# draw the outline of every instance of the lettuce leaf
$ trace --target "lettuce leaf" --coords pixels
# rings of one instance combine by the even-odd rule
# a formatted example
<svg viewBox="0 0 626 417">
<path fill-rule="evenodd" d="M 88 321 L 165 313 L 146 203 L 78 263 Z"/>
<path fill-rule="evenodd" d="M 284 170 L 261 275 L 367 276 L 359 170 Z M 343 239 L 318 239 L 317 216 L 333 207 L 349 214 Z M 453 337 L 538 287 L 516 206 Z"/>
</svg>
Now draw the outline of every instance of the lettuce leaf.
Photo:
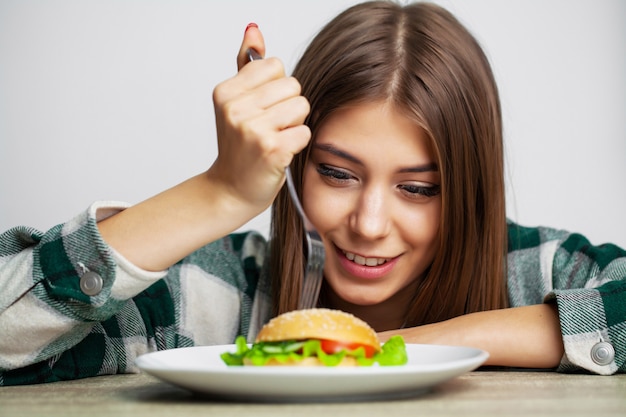
<svg viewBox="0 0 626 417">
<path fill-rule="evenodd" d="M 390 338 L 382 347 L 381 351 L 375 357 L 376 361 L 382 366 L 393 366 L 406 364 L 408 361 L 408 356 L 405 343 L 402 337 L 398 335 L 395 335 Z"/>
<path fill-rule="evenodd" d="M 408 360 L 405 343 L 401 336 L 397 335 L 391 337 L 372 358 L 367 358 L 363 347 L 350 351 L 344 350 L 334 354 L 327 354 L 321 348 L 321 342 L 315 339 L 304 341 L 260 342 L 249 347 L 244 336 L 238 336 L 235 342 L 236 353 L 226 352 L 220 355 L 222 359 L 228 366 L 242 366 L 245 359 L 254 365 L 262 366 L 272 359 L 282 363 L 290 361 L 299 361 L 309 357 L 317 357 L 325 366 L 337 366 L 345 356 L 350 356 L 355 358 L 360 366 L 371 366 L 376 363 L 382 366 L 394 366 L 406 364 Z"/>
</svg>

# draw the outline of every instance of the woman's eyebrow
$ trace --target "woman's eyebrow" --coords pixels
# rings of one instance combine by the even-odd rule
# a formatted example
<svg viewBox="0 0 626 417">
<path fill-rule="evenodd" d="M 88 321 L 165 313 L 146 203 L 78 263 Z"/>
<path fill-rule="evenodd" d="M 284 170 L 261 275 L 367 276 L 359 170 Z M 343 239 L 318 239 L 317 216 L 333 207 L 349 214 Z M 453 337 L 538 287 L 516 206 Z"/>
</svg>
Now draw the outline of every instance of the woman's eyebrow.
<svg viewBox="0 0 626 417">
<path fill-rule="evenodd" d="M 312 146 L 316 149 L 330 153 L 338 157 L 360 165 L 364 165 L 362 161 L 353 155 L 345 151 L 339 149 L 332 145 L 328 144 L 322 144 L 314 143 Z M 403 168 L 398 171 L 404 173 L 438 172 L 438 167 L 436 163 L 427 163 L 427 164 L 410 167 Z"/>
<path fill-rule="evenodd" d="M 356 157 L 344 151 L 339 149 L 332 145 L 326 144 L 321 144 L 313 143 L 313 147 L 322 151 L 328 152 L 336 156 L 347 160 L 360 165 L 364 165 L 362 161 Z"/>
</svg>

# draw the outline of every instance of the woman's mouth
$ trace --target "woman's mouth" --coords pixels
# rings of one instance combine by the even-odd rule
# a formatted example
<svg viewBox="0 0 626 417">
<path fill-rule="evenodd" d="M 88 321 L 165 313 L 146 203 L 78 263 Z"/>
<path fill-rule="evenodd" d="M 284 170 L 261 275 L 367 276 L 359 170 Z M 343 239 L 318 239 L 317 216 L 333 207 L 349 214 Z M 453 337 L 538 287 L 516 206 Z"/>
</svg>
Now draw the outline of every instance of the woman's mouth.
<svg viewBox="0 0 626 417">
<path fill-rule="evenodd" d="M 381 265 L 387 262 L 390 258 L 380 258 L 374 257 L 368 258 L 349 252 L 341 250 L 347 259 L 356 263 L 363 266 L 376 266 Z"/>
<path fill-rule="evenodd" d="M 391 258 L 377 257 L 367 257 L 337 248 L 338 260 L 344 271 L 353 276 L 363 279 L 376 279 L 384 277 L 392 271 L 400 257 L 400 256 Z"/>
</svg>

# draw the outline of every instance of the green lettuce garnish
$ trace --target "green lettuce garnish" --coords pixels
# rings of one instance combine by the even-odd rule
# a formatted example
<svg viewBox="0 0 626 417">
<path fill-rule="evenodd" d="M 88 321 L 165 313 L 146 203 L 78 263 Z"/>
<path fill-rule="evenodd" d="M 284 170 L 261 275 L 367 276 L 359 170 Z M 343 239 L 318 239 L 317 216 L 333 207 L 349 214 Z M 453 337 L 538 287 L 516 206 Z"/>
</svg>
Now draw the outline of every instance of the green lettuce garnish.
<svg viewBox="0 0 626 417">
<path fill-rule="evenodd" d="M 344 350 L 334 354 L 327 354 L 321 348 L 321 342 L 317 340 L 297 341 L 263 342 L 257 343 L 249 347 L 244 336 L 238 336 L 235 341 L 236 353 L 226 352 L 220 355 L 222 359 L 228 366 L 242 366 L 245 359 L 249 360 L 253 365 L 262 366 L 272 359 L 284 364 L 290 360 L 299 361 L 307 357 L 316 356 L 325 366 L 337 366 L 345 356 L 350 356 L 355 358 L 360 366 L 371 366 L 376 363 L 382 366 L 394 366 L 406 364 L 408 360 L 405 342 L 401 336 L 397 335 L 391 337 L 372 358 L 367 358 L 363 347 L 350 351 Z"/>
</svg>

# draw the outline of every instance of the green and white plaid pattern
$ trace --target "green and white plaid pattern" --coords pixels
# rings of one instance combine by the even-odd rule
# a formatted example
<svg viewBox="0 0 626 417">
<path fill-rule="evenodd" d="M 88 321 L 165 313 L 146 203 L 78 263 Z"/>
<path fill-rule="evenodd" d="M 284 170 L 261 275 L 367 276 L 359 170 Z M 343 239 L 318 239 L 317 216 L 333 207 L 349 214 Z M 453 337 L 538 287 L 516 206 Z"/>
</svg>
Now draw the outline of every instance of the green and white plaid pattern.
<svg viewBox="0 0 626 417">
<path fill-rule="evenodd" d="M 137 356 L 150 351 L 188 346 L 232 343 L 237 335 L 246 334 L 250 340 L 270 317 L 271 305 L 268 274 L 264 267 L 268 243 L 257 233 L 234 234 L 204 247 L 164 272 L 152 273 L 140 270 L 111 249 L 100 237 L 96 222 L 126 207 L 118 203 L 97 203 L 76 218 L 44 233 L 25 227 L 14 228 L 0 235 L 0 385 L 40 383 L 114 373 L 137 372 L 134 361 Z M 626 252 L 612 245 L 593 247 L 581 236 L 545 228 L 525 228 L 509 223 L 509 294 L 512 307 L 555 300 L 558 305 L 566 353 L 558 370 L 609 374 L 626 371 Z M 600 341 L 611 342 L 616 352 L 613 363 L 601 367 L 591 360 L 590 349 Z M 86 270 L 97 272 L 103 279 L 103 290 L 95 296 L 87 296 L 79 288 L 80 277 Z"/>
<path fill-rule="evenodd" d="M 14 228 L 0 235 L 0 386 L 58 381 L 112 373 L 138 372 L 133 362 L 137 356 L 150 351 L 188 346 L 232 343 L 238 334 L 255 335 L 261 325 L 270 318 L 269 283 L 262 271 L 266 247 L 265 241 L 258 233 L 235 234 L 206 246 L 163 273 L 150 273 L 137 268 L 107 246 L 100 236 L 96 225 L 97 221 L 125 207 L 99 203 L 70 222 L 56 227 L 45 233 L 26 228 Z M 80 291 L 80 277 L 86 270 L 97 272 L 104 280 L 103 290 L 91 298 Z"/>
<path fill-rule="evenodd" d="M 543 302 L 557 302 L 565 351 L 565 355 L 558 370 L 565 372 L 584 370 L 605 375 L 626 371 L 626 251 L 612 244 L 593 246 L 584 236 L 546 228 L 526 228 L 510 223 L 509 229 L 508 283 L 511 306 L 519 306 Z M 598 365 L 591 357 L 592 348 L 600 342 L 609 342 L 615 349 L 614 361 L 606 365 Z"/>
</svg>

